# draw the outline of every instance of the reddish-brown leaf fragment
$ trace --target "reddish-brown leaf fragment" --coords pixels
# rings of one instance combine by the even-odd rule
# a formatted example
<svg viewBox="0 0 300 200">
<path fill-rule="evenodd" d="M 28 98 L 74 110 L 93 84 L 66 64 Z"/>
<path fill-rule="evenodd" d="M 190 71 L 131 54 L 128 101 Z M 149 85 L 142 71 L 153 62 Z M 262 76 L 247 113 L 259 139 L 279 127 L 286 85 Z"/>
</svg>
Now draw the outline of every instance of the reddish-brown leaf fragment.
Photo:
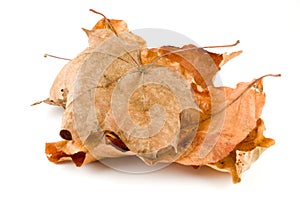
<svg viewBox="0 0 300 200">
<path fill-rule="evenodd" d="M 84 164 L 84 163 L 88 163 L 94 161 L 95 159 L 90 155 L 84 151 L 81 150 L 85 150 L 80 147 L 81 146 L 75 145 L 72 141 L 68 141 L 64 140 L 65 141 L 61 141 L 52 143 L 46 143 L 45 148 L 45 152 L 49 161 L 56 163 L 57 163 L 65 161 L 72 160 L 76 166 L 80 166 Z"/>
<path fill-rule="evenodd" d="M 128 31 L 128 28 L 126 23 L 122 20 L 120 20 L 110 19 L 109 22 L 113 27 L 117 34 Z M 104 18 L 102 19 L 96 23 L 92 30 L 95 30 L 108 29 L 107 21 Z"/>
</svg>

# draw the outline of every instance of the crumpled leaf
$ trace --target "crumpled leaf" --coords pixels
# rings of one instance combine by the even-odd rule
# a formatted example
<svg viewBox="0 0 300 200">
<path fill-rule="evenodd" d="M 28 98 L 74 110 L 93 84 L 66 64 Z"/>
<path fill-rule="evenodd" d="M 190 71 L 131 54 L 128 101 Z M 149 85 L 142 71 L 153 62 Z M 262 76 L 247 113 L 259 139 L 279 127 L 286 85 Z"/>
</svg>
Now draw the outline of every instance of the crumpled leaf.
<svg viewBox="0 0 300 200">
<path fill-rule="evenodd" d="M 200 108 L 203 112 L 197 134 L 192 143 L 183 155 L 176 162 L 186 165 L 197 166 L 207 165 L 214 166 L 212 163 L 217 162 L 233 152 L 237 144 L 241 144 L 245 137 L 247 137 L 253 128 L 256 127 L 256 123 L 260 116 L 265 102 L 265 95 L 262 91 L 262 78 L 256 79 L 249 83 L 239 83 L 235 89 L 226 87 L 214 87 L 211 82 L 203 80 L 199 73 L 191 75 L 189 74 L 184 77 L 198 77 L 198 84 L 204 83 L 201 88 L 195 86 L 193 90 L 197 91 L 196 96 Z M 172 56 L 167 56 L 159 61 L 157 62 L 163 65 L 174 66 L 175 70 L 183 71 L 186 75 L 186 69 L 192 69 L 196 64 L 192 65 L 193 60 L 189 58 L 189 62 L 183 59 L 184 55 L 171 54 Z M 211 108 L 209 104 L 211 103 L 211 93 L 214 93 L 214 98 L 222 96 L 218 95 L 221 91 L 225 92 L 225 99 L 220 100 L 225 100 L 225 104 L 217 109 L 215 113 L 211 113 Z M 202 52 L 197 49 L 197 50 L 185 52 L 190 57 L 200 58 L 199 54 L 208 53 L 212 56 L 213 61 L 218 64 L 222 63 L 215 54 L 208 52 Z M 219 134 L 218 141 L 211 150 L 210 145 L 207 152 L 203 147 L 203 143 L 205 139 L 210 138 L 206 135 L 211 135 L 212 140 L 215 140 L 215 134 Z M 208 71 L 204 76 L 212 79 L 219 68 L 218 68 L 206 61 L 204 68 Z M 225 120 L 219 119 L 213 120 L 221 125 L 212 125 L 222 127 L 222 130 L 213 130 L 217 132 L 219 131 L 222 133 L 215 133 L 208 130 L 213 118 L 217 118 L 223 113 L 221 118 L 225 117 Z M 151 59 L 146 61 L 151 62 L 159 55 L 159 50 L 156 49 L 144 54 L 151 54 Z M 233 172 L 233 181 L 238 183 L 241 173 L 246 170 L 243 170 L 236 175 Z M 171 63 L 175 60 L 181 62 L 181 68 L 178 67 L 177 63 Z M 241 52 L 235 52 L 231 54 L 233 58 Z M 244 154 L 253 155 L 251 151 Z M 208 66 L 210 66 L 212 70 L 207 70 Z M 196 73 L 198 70 L 189 70 Z M 173 48 L 172 50 L 178 50 L 178 48 Z M 200 61 L 195 59 L 195 63 Z M 201 156 L 201 153 L 206 156 L 205 157 Z M 168 57 L 172 59 L 167 61 Z M 213 144 L 217 141 L 213 141 L 211 143 Z M 252 160 L 250 155 L 248 159 Z M 195 46 L 190 46 L 188 47 L 192 48 Z M 207 83 L 211 84 L 207 87 Z M 193 81 L 191 80 L 191 85 Z"/>
<path fill-rule="evenodd" d="M 149 165 L 153 165 L 159 162 L 175 162 L 196 167 L 206 165 L 218 170 L 232 173 L 233 182 L 239 182 L 241 175 L 259 156 L 262 151 L 274 144 L 274 140 L 263 137 L 264 124 L 260 117 L 265 100 L 265 94 L 262 89 L 262 77 L 249 82 L 244 82 L 237 84 L 236 88 L 222 87 L 214 87 L 213 80 L 216 74 L 226 62 L 239 55 L 241 51 L 231 53 L 217 54 L 193 45 L 186 45 L 182 47 L 165 46 L 157 48 L 147 49 L 145 41 L 140 37 L 130 32 L 125 21 L 109 19 L 105 17 L 90 30 L 83 29 L 87 34 L 89 41 L 89 47 L 63 67 L 52 85 L 49 98 L 36 104 L 43 102 L 64 108 L 60 136 L 65 140 L 46 144 L 46 155 L 51 162 L 57 163 L 67 160 L 71 160 L 78 166 L 104 158 L 136 155 Z"/>
<path fill-rule="evenodd" d="M 233 181 L 235 183 L 242 181 L 240 177 L 243 172 L 250 168 L 251 164 L 258 159 L 264 150 L 271 146 L 275 144 L 275 140 L 263 137 L 263 132 L 265 129 L 264 123 L 262 119 L 257 119 L 256 126 L 248 135 L 243 141 L 239 143 L 229 155 L 215 163 L 207 165 L 218 170 L 231 173 Z"/>
</svg>

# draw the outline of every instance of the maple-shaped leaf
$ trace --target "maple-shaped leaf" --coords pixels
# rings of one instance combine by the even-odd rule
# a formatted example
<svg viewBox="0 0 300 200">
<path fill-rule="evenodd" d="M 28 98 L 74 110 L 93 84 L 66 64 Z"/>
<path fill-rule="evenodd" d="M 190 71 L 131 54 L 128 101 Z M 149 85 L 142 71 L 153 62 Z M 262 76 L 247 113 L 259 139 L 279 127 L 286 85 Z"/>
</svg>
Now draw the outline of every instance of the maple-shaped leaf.
<svg viewBox="0 0 300 200">
<path fill-rule="evenodd" d="M 227 61 L 239 55 L 242 51 L 221 54 L 213 53 L 205 50 L 212 47 L 203 48 L 188 44 L 182 47 L 166 46 L 148 49 L 143 39 L 129 31 L 125 22 L 121 20 L 107 19 L 103 14 L 93 11 L 105 17 L 90 30 L 84 29 L 89 39 L 89 45 L 86 49 L 64 66 L 56 78 L 51 88 L 49 97 L 44 102 L 53 105 L 62 106 L 64 110 L 61 129 L 59 134 L 65 140 L 46 144 L 46 153 L 49 160 L 56 163 L 67 160 L 71 160 L 78 166 L 104 158 L 128 156 L 135 155 L 149 165 L 153 165 L 160 162 L 167 163 L 177 162 L 184 165 L 197 166 L 207 165 L 215 169 L 231 173 L 234 182 L 239 182 L 242 172 L 249 168 L 252 162 L 257 159 L 261 151 L 272 145 L 274 141 L 263 136 L 264 124 L 260 118 L 265 100 L 265 94 L 262 89 L 262 77 L 249 82 L 244 82 L 237 84 L 236 88 L 223 87 L 215 87 L 213 83 L 215 75 Z"/>
</svg>

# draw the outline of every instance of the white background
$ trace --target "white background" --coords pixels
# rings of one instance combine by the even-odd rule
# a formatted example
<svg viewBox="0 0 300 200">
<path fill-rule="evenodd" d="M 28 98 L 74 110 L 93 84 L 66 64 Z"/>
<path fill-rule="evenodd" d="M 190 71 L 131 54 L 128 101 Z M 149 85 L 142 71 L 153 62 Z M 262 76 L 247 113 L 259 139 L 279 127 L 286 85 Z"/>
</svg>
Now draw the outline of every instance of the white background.
<svg viewBox="0 0 300 200">
<path fill-rule="evenodd" d="M 213 0 L 197 1 L 149 1 L 80 1 L 76 0 L 68 1 L 55 0 L 47 1 L 16 1 L 12 0 L 0 2 L 0 47 L 1 55 L 0 90 L 1 94 L 0 183 L 0 199 L 88 199 L 152 199 L 161 197 L 165 199 L 240 199 L 285 198 L 294 199 L 298 198 L 299 164 L 299 83 L 299 64 L 300 4 L 298 0 L 266 1 L 217 1 Z M 266 136 L 276 139 L 276 145 L 267 150 L 255 164 L 242 177 L 242 183 L 233 185 L 229 174 L 217 172 L 208 168 L 195 169 L 176 165 L 151 173 L 138 175 L 121 173 L 97 163 L 78 168 L 71 164 L 56 165 L 49 162 L 44 154 L 44 143 L 59 140 L 59 134 L 61 110 L 44 104 L 30 108 L 31 103 L 48 97 L 49 90 L 56 75 L 66 62 L 61 60 L 43 58 L 44 52 L 64 57 L 73 58 L 87 46 L 87 38 L 81 27 L 90 28 L 101 18 L 87 10 L 91 8 L 100 11 L 110 18 L 123 19 L 128 23 L 130 29 L 147 28 L 163 28 L 176 31 L 189 37 L 201 45 L 216 45 L 234 43 L 238 38 L 242 43 L 234 49 L 243 49 L 243 54 L 225 65 L 220 75 L 224 84 L 232 86 L 241 81 L 250 81 L 254 78 L 269 73 L 282 73 L 282 78 L 268 78 L 264 80 L 267 99 L 263 114 L 267 129 Z"/>
</svg>

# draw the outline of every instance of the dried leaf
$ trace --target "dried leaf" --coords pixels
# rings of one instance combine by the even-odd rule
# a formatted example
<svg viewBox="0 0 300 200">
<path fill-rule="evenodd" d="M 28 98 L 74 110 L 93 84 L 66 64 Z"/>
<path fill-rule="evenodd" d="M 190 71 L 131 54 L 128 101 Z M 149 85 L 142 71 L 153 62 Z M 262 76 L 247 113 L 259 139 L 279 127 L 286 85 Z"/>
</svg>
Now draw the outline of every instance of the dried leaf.
<svg viewBox="0 0 300 200">
<path fill-rule="evenodd" d="M 265 101 L 265 95 L 262 93 L 258 93 L 250 87 L 257 81 L 255 80 L 250 83 L 239 83 L 236 89 L 224 87 L 216 88 L 210 88 L 209 91 L 213 91 L 217 94 L 220 90 L 225 92 L 225 105 L 215 112 L 211 113 L 210 109 L 210 105 L 200 104 L 205 116 L 200 123 L 199 129 L 194 142 L 182 157 L 177 162 L 187 165 L 203 165 L 217 161 L 223 158 L 231 152 L 235 147 L 239 143 L 243 140 L 256 125 L 256 122 L 260 115 Z M 210 102 L 210 96 L 206 93 L 202 92 L 198 97 L 198 102 Z M 206 140 L 210 144 L 214 145 L 212 149 L 211 145 L 207 145 L 207 149 L 204 148 L 203 143 Z M 215 98 L 220 96 L 214 95 Z M 217 123 L 210 124 L 214 121 Z"/>
<path fill-rule="evenodd" d="M 68 64 L 64 66 L 57 76 L 51 88 L 49 98 L 43 101 L 44 102 L 53 105 L 61 106 L 65 108 L 67 99 L 71 102 L 73 98 L 73 94 L 74 84 L 77 77 L 78 73 L 84 65 L 92 52 L 94 51 L 97 46 L 100 46 L 111 37 L 115 37 L 115 34 L 109 29 L 107 29 L 105 20 L 103 19 L 96 24 L 92 30 L 82 29 L 86 32 L 89 39 L 89 47 L 87 48 L 75 58 L 71 60 Z M 127 25 L 124 21 L 120 20 L 110 20 L 115 29 L 119 35 L 118 37 L 125 42 L 132 42 L 142 48 L 145 47 L 145 41 L 140 37 L 128 31 Z"/>
<path fill-rule="evenodd" d="M 218 170 L 231 173 L 234 182 L 239 182 L 242 172 L 248 169 L 253 161 L 257 159 L 262 151 L 272 145 L 274 141 L 263 136 L 264 125 L 260 117 L 265 100 L 262 83 L 263 76 L 248 83 L 239 83 L 236 88 L 222 87 L 215 87 L 212 82 L 216 74 L 227 61 L 239 55 L 241 51 L 231 53 L 217 54 L 193 45 L 186 45 L 182 47 L 165 46 L 158 48 L 147 49 L 145 41 L 140 37 L 128 31 L 127 24 L 121 20 L 108 19 L 102 14 L 92 10 L 104 17 L 90 30 L 83 29 L 87 34 L 89 41 L 89 47 L 68 63 L 61 71 L 56 78 L 51 89 L 49 98 L 34 104 L 43 102 L 53 105 L 61 106 L 65 109 L 63 114 L 60 135 L 64 140 L 59 142 L 46 144 L 46 153 L 49 160 L 56 163 L 71 159 L 78 166 L 105 158 L 135 155 L 142 159 L 146 164 L 151 165 L 161 162 L 168 163 L 174 162 L 195 167 L 206 165 Z"/>
<path fill-rule="evenodd" d="M 266 130 L 262 119 L 258 119 L 255 127 L 243 141 L 237 145 L 233 151 L 227 156 L 221 160 L 217 162 L 212 164 L 208 164 L 208 166 L 221 171 L 228 172 L 232 174 L 233 183 L 237 183 L 241 181 L 240 177 L 243 172 L 250 168 L 251 164 L 258 159 L 262 152 L 267 148 L 271 146 L 275 143 L 273 139 L 263 137 L 263 131 Z"/>
</svg>

